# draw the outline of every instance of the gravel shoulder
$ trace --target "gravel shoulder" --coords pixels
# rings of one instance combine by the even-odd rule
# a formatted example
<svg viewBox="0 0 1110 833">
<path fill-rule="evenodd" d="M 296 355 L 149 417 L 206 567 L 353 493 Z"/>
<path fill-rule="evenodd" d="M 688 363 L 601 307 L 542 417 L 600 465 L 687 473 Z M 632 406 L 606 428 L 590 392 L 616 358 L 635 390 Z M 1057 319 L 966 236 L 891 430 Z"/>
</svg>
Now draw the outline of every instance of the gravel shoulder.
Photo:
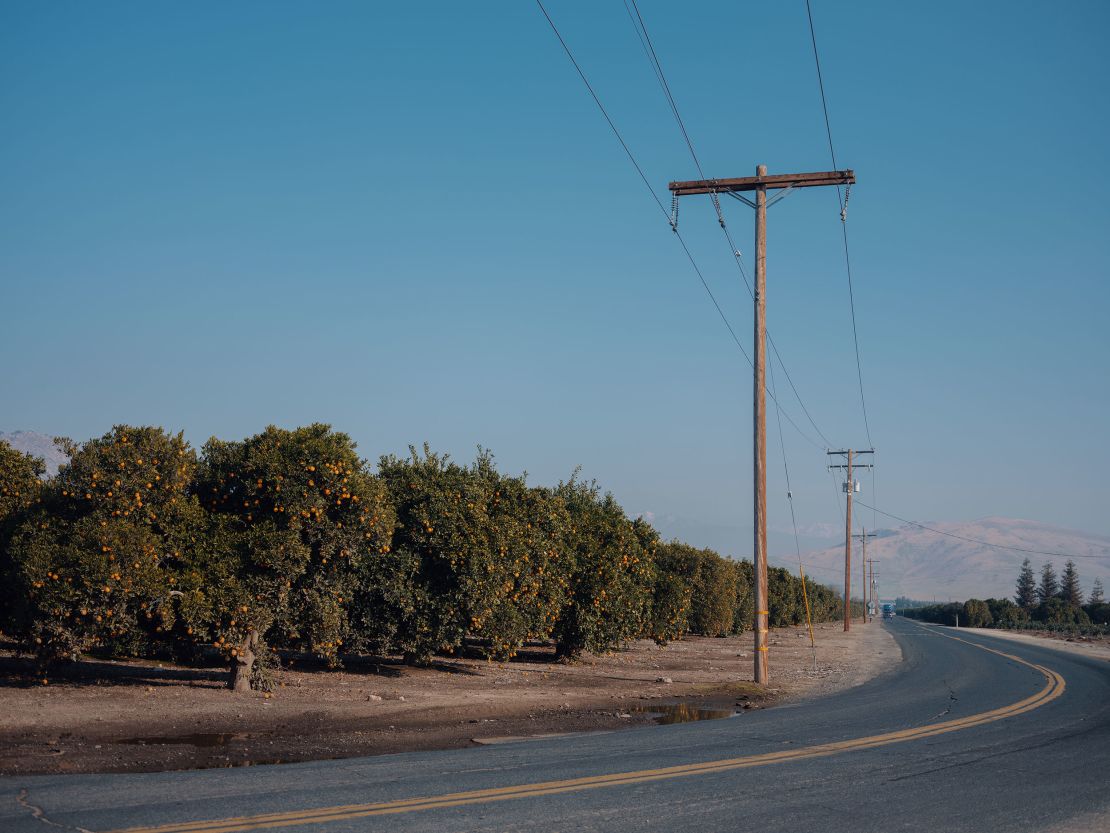
<svg viewBox="0 0 1110 833">
<path fill-rule="evenodd" d="M 151 771 L 252 765 L 460 747 L 547 735 L 589 731 L 613 731 L 638 725 L 727 716 L 738 710 L 827 695 L 860 684 L 897 666 L 902 654 L 889 631 L 877 621 L 844 634 L 839 623 L 816 626 L 817 666 L 804 628 L 779 629 L 770 633 L 771 684 L 764 689 L 753 684 L 751 635 L 721 639 L 693 637 L 663 647 L 637 640 L 623 650 L 570 663 L 556 662 L 550 649 L 527 650 L 509 664 L 462 658 L 442 659 L 430 667 L 408 667 L 396 662 L 358 659 L 335 671 L 293 663 L 276 672 L 278 686 L 270 697 L 257 693 L 236 696 L 223 688 L 227 671 L 148 662 L 87 660 L 57 671 L 46 686 L 37 681 L 30 664 L 0 651 L 0 774 Z"/>
</svg>

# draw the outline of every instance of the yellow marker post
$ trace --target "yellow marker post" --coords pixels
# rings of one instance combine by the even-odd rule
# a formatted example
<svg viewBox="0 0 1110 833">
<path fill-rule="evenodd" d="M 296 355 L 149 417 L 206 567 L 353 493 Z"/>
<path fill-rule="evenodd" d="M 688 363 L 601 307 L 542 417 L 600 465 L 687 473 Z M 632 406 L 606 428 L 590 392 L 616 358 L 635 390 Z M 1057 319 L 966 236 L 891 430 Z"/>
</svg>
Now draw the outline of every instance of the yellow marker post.
<svg viewBox="0 0 1110 833">
<path fill-rule="evenodd" d="M 813 653 L 814 672 L 817 672 L 817 664 L 814 634 L 813 630 L 806 586 L 806 580 L 803 567 L 800 561 L 799 566 L 799 572 L 801 580 L 803 592 L 803 598 L 805 605 L 807 626 L 811 643 L 811 649 Z"/>
</svg>

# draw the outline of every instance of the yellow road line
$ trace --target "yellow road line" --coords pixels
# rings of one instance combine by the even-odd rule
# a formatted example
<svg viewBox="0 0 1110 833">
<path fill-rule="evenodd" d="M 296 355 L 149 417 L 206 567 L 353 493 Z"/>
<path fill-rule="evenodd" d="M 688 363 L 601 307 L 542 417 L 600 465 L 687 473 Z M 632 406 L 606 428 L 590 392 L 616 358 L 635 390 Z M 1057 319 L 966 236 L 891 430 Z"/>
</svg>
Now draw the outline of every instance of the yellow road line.
<svg viewBox="0 0 1110 833">
<path fill-rule="evenodd" d="M 1028 712 L 1061 697 L 1066 683 L 1057 672 L 1007 653 L 937 631 L 940 635 L 998 655 L 1037 670 L 1046 678 L 1046 685 L 1034 695 L 1006 706 L 958 719 L 871 736 L 789 750 L 660 768 L 534 783 L 385 802 L 323 807 L 239 817 L 132 828 L 111 833 L 229 833 L 323 823 L 367 817 L 534 797 L 722 772 L 827 756 L 848 751 L 873 748 L 965 730 Z"/>
</svg>

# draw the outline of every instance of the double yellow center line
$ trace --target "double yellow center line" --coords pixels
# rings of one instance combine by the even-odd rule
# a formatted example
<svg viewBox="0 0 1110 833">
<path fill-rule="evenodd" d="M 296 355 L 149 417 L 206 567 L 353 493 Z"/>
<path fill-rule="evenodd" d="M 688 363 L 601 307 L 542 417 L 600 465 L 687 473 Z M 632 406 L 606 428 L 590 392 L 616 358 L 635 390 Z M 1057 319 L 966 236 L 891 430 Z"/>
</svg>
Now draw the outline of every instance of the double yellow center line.
<svg viewBox="0 0 1110 833">
<path fill-rule="evenodd" d="M 1046 685 L 1036 694 L 1006 706 L 958 719 L 876 735 L 776 752 L 667 767 L 485 789 L 394 801 L 313 808 L 241 817 L 132 828 L 111 833 L 226 833 L 317 824 L 361 818 L 527 798 L 709 774 L 828 756 L 848 751 L 868 749 L 965 730 L 1028 712 L 1061 697 L 1066 683 L 1057 672 L 1007 653 L 954 637 L 948 637 L 1037 670 L 1045 677 Z"/>
</svg>

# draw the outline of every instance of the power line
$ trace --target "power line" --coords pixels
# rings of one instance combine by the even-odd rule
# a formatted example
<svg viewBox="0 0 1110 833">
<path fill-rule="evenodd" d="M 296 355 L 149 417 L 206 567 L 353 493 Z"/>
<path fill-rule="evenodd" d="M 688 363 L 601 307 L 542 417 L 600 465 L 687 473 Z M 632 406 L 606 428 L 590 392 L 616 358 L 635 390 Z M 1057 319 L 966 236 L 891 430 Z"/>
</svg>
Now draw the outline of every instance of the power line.
<svg viewBox="0 0 1110 833">
<path fill-rule="evenodd" d="M 835 152 L 827 103 L 815 34 L 810 0 L 806 0 L 806 7 L 813 50 L 826 128 L 828 142 L 833 168 L 837 169 Z M 839 186 L 836 193 L 840 195 Z"/>
<path fill-rule="evenodd" d="M 683 237 L 644 173 L 642 168 L 603 104 L 569 47 L 555 23 L 546 10 L 541 0 L 535 0 L 538 6 L 559 42 L 629 160 L 674 233 L 691 265 L 737 347 L 751 367 L 753 362 L 721 307 Z M 783 412 L 786 419 L 802 437 L 817 448 L 821 448 L 820 444 L 807 435 L 790 416 L 788 412 Z"/>
<path fill-rule="evenodd" d="M 626 11 L 682 135 L 700 178 L 707 179 L 681 115 L 643 17 L 635 0 L 623 0 Z M 740 251 L 732 237 L 716 194 L 712 194 L 712 201 L 719 224 L 749 295 L 754 302 L 754 292 L 741 259 Z M 802 399 L 769 331 L 767 338 L 798 402 L 810 424 L 828 447 L 832 445 L 816 423 Z"/>
<path fill-rule="evenodd" d="M 788 462 L 785 447 L 781 418 L 781 411 L 776 400 L 774 400 L 776 404 L 776 417 L 787 490 L 787 498 L 789 506 L 797 555 L 800 565 L 801 561 L 800 545 L 794 507 Z M 776 391 L 773 362 L 769 366 L 772 394 L 773 398 Z"/>
<path fill-rule="evenodd" d="M 540 9 L 560 43 L 562 47 L 618 141 L 660 210 L 669 221 L 669 214 L 650 183 L 629 147 L 599 98 L 557 27 L 540 0 L 536 0 Z"/>
<path fill-rule="evenodd" d="M 635 17 L 632 21 L 639 34 L 642 29 L 643 37 L 640 42 L 645 46 L 645 51 L 656 72 L 657 77 L 685 140 L 687 146 L 701 177 L 705 178 L 699 161 L 670 89 L 657 54 L 637 4 L 635 0 L 630 1 L 633 8 L 629 10 L 629 0 L 624 0 L 625 7 L 632 20 L 632 9 L 636 10 Z"/>
<path fill-rule="evenodd" d="M 933 533 L 977 544 L 996 549 L 1016 551 L 1024 553 L 1074 559 L 1079 558 L 1102 559 L 1110 559 L 1110 551 L 1105 555 L 1078 554 L 1061 552 L 1044 551 L 1028 548 L 996 544 L 979 539 L 948 532 L 930 527 L 915 521 L 900 517 L 868 505 L 856 499 L 861 505 L 887 517 Z"/>
<path fill-rule="evenodd" d="M 842 195 L 838 185 L 836 191 L 840 212 L 843 244 L 849 294 L 852 328 L 861 404 L 867 438 L 870 446 L 875 447 L 871 437 L 863 382 L 855 307 L 849 244 L 846 228 L 846 216 L 848 197 L 847 191 Z M 806 0 L 807 17 L 815 63 L 830 155 L 835 170 L 837 168 L 835 150 L 832 136 L 830 119 L 814 26 L 810 0 Z"/>
</svg>

